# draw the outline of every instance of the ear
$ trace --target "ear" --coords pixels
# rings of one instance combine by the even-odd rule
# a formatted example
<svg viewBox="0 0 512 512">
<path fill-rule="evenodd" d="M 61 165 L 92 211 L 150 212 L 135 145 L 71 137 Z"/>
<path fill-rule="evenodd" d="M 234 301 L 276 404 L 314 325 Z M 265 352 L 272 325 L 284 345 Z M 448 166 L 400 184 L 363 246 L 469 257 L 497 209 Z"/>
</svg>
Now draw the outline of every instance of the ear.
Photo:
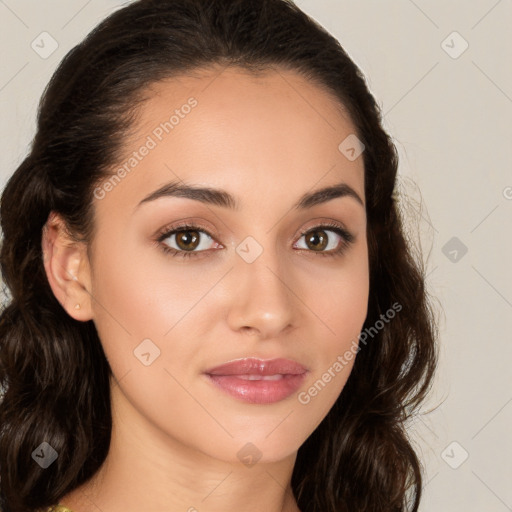
<svg viewBox="0 0 512 512">
<path fill-rule="evenodd" d="M 61 216 L 52 210 L 43 228 L 42 239 L 42 247 L 44 266 L 47 278 L 54 294 L 58 301 L 71 317 L 80 321 L 86 321 L 92 319 L 92 304 L 90 267 L 87 252 L 87 246 L 82 242 L 78 242 L 72 238 Z"/>
</svg>

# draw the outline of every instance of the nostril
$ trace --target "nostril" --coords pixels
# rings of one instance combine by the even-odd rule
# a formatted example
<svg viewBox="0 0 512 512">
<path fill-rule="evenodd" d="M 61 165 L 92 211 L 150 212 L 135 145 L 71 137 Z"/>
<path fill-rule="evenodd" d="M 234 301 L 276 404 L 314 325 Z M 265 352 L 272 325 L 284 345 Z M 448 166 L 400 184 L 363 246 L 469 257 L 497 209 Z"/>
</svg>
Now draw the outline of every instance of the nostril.
<svg viewBox="0 0 512 512">
<path fill-rule="evenodd" d="M 246 332 L 251 335 L 257 334 L 256 333 L 257 329 L 254 328 L 250 326 L 243 326 L 242 329 L 242 331 Z"/>
</svg>

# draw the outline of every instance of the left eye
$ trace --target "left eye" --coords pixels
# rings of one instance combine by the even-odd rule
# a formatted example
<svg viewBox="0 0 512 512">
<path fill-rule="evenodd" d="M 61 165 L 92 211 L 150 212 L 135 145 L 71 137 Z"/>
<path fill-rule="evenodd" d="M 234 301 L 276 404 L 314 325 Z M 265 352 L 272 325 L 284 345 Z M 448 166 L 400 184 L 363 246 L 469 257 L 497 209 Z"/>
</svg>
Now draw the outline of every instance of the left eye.
<svg viewBox="0 0 512 512">
<path fill-rule="evenodd" d="M 315 252 L 329 252 L 334 251 L 338 248 L 340 241 L 335 238 L 341 239 L 342 242 L 345 242 L 347 237 L 337 228 L 331 229 L 324 229 L 321 225 L 320 227 L 312 229 L 302 234 L 301 239 L 305 237 L 306 247 L 298 247 L 301 249 L 309 249 Z M 336 234 L 336 237 L 328 236 L 328 232 Z"/>
</svg>

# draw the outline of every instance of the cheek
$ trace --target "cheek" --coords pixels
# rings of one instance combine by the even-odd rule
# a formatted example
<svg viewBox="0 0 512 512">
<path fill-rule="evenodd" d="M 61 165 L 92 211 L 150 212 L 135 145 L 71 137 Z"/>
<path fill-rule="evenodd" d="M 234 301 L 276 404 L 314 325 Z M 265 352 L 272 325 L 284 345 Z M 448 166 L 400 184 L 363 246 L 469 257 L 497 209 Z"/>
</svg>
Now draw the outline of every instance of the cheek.
<svg viewBox="0 0 512 512">
<path fill-rule="evenodd" d="M 349 257 L 340 263 L 338 271 L 330 271 L 326 273 L 321 285 L 314 288 L 315 292 L 309 299 L 320 319 L 325 332 L 324 342 L 327 352 L 338 351 L 349 345 L 353 339 L 357 340 L 367 315 L 369 291 L 369 273 L 366 244 L 351 253 Z"/>
<path fill-rule="evenodd" d="M 338 279 L 331 279 L 323 291 L 319 290 L 315 296 L 309 296 L 315 306 L 319 317 L 318 326 L 315 330 L 316 360 L 309 379 L 296 398 L 306 423 L 306 430 L 312 432 L 328 413 L 342 392 L 353 368 L 358 351 L 358 339 L 367 314 L 369 283 L 367 266 L 364 264 L 350 267 L 350 272 L 340 272 Z"/>
<path fill-rule="evenodd" d="M 308 395 L 316 401 L 332 405 L 342 390 L 352 370 L 358 350 L 359 335 L 363 327 L 367 315 L 369 291 L 369 273 L 367 256 L 364 247 L 355 252 L 339 267 L 339 272 L 329 272 L 321 286 L 315 288 L 315 293 L 309 295 L 308 302 L 313 305 L 312 309 L 318 317 L 315 340 L 317 357 L 317 362 L 309 382 L 315 386 Z"/>
<path fill-rule="evenodd" d="M 165 323 L 164 306 L 156 298 L 158 290 L 159 283 L 151 280 L 151 265 L 144 259 L 140 249 L 127 245 L 120 235 L 109 235 L 105 232 L 98 236 L 97 249 L 94 258 L 92 280 L 93 310 L 94 322 L 114 375 L 119 378 L 142 363 L 135 358 L 134 350 L 146 339 L 152 340 L 160 350 L 160 339 L 165 329 L 169 329 L 170 317 Z"/>
<path fill-rule="evenodd" d="M 214 272 L 206 273 L 201 279 L 197 279 L 197 271 L 188 270 L 186 265 L 170 265 L 166 255 L 159 253 L 157 248 L 149 250 L 112 239 L 109 245 L 112 249 L 96 255 L 92 283 L 94 322 L 114 375 L 120 378 L 129 371 L 139 372 L 143 366 L 140 356 L 149 352 L 152 367 L 163 366 L 170 368 L 179 367 L 180 361 L 185 364 L 192 359 L 197 348 L 192 341 L 201 338 L 206 320 L 214 315 L 208 315 L 206 310 L 214 306 L 208 294 L 220 277 Z"/>
</svg>

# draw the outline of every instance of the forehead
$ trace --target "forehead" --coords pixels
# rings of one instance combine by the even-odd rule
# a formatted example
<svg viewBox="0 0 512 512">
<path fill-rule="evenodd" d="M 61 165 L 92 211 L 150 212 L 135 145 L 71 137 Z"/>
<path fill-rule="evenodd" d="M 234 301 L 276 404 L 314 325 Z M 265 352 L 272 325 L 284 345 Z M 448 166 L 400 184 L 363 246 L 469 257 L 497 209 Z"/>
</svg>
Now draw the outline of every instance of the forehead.
<svg viewBox="0 0 512 512">
<path fill-rule="evenodd" d="M 256 74 L 243 69 L 218 67 L 199 70 L 152 84 L 145 92 L 145 97 L 119 160 L 112 172 L 124 166 L 123 180 L 109 194 L 109 202 L 117 199 L 135 206 L 147 193 L 169 181 L 179 180 L 231 190 L 238 197 L 263 194 L 259 207 L 266 200 L 271 201 L 276 191 L 296 199 L 308 190 L 345 181 L 364 199 L 364 167 L 362 157 L 351 161 L 340 150 L 340 145 L 348 136 L 354 136 L 355 128 L 340 102 L 326 91 L 293 71 L 275 68 Z"/>
</svg>

